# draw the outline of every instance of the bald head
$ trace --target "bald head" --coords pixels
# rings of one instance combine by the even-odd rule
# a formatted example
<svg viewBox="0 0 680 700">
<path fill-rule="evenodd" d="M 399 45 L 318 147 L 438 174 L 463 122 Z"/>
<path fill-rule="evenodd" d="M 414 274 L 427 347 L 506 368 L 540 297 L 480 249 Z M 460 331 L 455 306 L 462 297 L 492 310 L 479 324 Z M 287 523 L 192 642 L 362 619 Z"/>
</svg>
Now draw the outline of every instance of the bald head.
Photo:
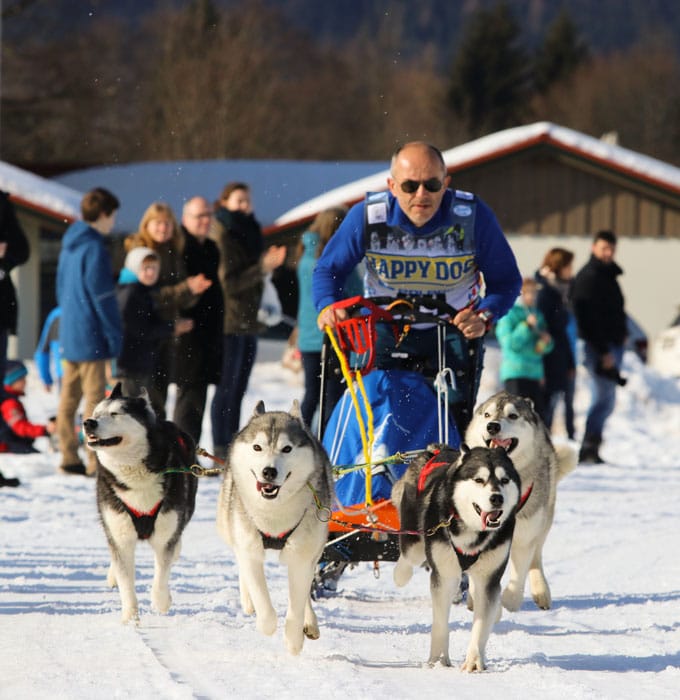
<svg viewBox="0 0 680 700">
<path fill-rule="evenodd" d="M 446 166 L 441 152 L 429 143 L 416 141 L 405 144 L 394 152 L 391 163 L 391 175 L 388 179 L 388 186 L 405 215 L 418 227 L 424 226 L 435 214 L 440 206 L 450 179 L 446 173 Z"/>
<path fill-rule="evenodd" d="M 212 208 L 208 200 L 200 196 L 194 196 L 184 204 L 181 223 L 188 232 L 200 240 L 204 240 L 207 236 L 209 231 L 212 217 Z"/>
</svg>

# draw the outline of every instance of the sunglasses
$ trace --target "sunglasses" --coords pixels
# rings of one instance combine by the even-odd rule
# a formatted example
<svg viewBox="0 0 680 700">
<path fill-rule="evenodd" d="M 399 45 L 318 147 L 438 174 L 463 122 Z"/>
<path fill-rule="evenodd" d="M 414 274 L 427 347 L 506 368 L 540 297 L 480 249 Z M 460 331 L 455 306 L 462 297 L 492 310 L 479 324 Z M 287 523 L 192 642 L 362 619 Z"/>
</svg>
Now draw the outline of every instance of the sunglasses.
<svg viewBox="0 0 680 700">
<path fill-rule="evenodd" d="M 409 194 L 415 193 L 421 185 L 429 192 L 433 193 L 438 192 L 443 188 L 443 182 L 437 178 L 430 178 L 430 179 L 423 181 L 410 180 L 410 179 L 405 180 L 400 183 L 400 187 L 403 192 Z"/>
</svg>

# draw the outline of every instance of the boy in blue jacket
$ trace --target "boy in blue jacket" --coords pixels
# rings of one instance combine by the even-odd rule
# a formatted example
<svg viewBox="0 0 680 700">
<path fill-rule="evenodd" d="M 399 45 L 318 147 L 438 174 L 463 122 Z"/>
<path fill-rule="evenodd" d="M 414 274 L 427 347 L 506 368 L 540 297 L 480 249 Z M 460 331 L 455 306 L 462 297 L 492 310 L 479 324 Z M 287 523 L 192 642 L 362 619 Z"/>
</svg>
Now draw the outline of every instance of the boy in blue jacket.
<svg viewBox="0 0 680 700">
<path fill-rule="evenodd" d="M 95 451 L 89 453 L 87 468 L 81 461 L 78 452 L 78 438 L 73 428 L 80 401 L 85 398 L 83 417 L 88 418 L 98 402 L 105 398 L 107 362 L 118 356 L 122 340 L 121 320 L 116 298 L 111 258 L 102 238 L 113 230 L 119 200 L 110 192 L 102 188 L 96 188 L 85 194 L 81 203 L 82 221 L 73 222 L 64 235 L 57 270 L 57 301 L 62 311 L 59 336 L 63 357 L 64 372 L 57 416 L 57 430 L 61 455 L 61 470 L 68 474 L 95 475 L 97 466 Z"/>
</svg>

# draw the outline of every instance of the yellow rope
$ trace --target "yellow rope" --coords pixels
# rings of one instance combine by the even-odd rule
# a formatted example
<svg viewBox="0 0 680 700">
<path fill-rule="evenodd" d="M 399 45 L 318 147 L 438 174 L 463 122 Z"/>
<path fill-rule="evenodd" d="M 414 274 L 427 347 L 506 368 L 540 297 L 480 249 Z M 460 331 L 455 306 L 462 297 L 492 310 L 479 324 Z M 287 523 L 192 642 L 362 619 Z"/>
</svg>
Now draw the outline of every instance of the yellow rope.
<svg viewBox="0 0 680 700">
<path fill-rule="evenodd" d="M 360 387 L 370 425 L 369 432 L 371 443 L 369 443 L 366 429 L 356 393 L 353 380 L 347 359 L 339 346 L 333 330 L 327 325 L 325 329 L 340 364 L 342 373 L 348 387 L 357 418 L 360 432 L 365 463 L 369 465 L 366 469 L 366 505 L 373 505 L 371 490 L 372 471 L 370 465 L 371 461 L 371 448 L 373 437 L 373 415 L 365 391 L 360 371 L 356 371 L 357 383 Z"/>
</svg>

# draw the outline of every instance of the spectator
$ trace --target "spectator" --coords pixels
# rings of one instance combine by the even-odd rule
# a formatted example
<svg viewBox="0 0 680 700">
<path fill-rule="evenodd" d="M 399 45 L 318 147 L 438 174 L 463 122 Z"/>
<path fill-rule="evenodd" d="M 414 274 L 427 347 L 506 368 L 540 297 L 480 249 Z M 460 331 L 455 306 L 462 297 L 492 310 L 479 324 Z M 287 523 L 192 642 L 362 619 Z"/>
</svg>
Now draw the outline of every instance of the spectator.
<svg viewBox="0 0 680 700">
<path fill-rule="evenodd" d="M 241 406 L 255 359 L 257 347 L 257 334 L 262 329 L 258 321 L 258 311 L 262 297 L 264 277 L 280 266 L 285 258 L 285 247 L 270 246 L 265 252 L 261 227 L 254 215 L 249 186 L 244 183 L 233 182 L 225 186 L 217 203 L 210 236 L 217 243 L 220 254 L 219 276 L 224 296 L 225 309 L 223 331 L 223 350 L 220 382 L 216 387 L 211 409 L 213 452 L 219 458 L 224 458 L 228 446 L 239 427 Z"/>
<path fill-rule="evenodd" d="M 204 197 L 193 197 L 184 204 L 182 216 L 182 231 L 184 238 L 184 263 L 188 276 L 202 274 L 213 283 L 200 297 L 195 305 L 182 311 L 182 315 L 193 320 L 194 326 L 191 331 L 179 337 L 177 341 L 175 358 L 174 379 L 177 384 L 177 393 L 173 421 L 199 444 L 206 402 L 208 386 L 219 382 L 222 359 L 222 331 L 224 319 L 224 303 L 222 289 L 218 278 L 219 251 L 215 242 L 208 237 L 212 220 L 212 207 Z"/>
<path fill-rule="evenodd" d="M 158 255 L 151 248 L 139 247 L 131 250 L 127 255 L 119 277 L 119 282 L 116 293 L 122 320 L 123 336 L 121 352 L 115 363 L 114 377 L 121 382 L 123 394 L 133 396 L 139 395 L 142 389 L 151 385 L 157 362 L 156 350 L 165 340 L 189 331 L 194 323 L 189 319 L 179 319 L 173 323 L 162 319 L 156 309 L 156 301 L 152 291 L 157 283 L 160 272 L 160 263 Z"/>
<path fill-rule="evenodd" d="M 320 375 L 321 365 L 321 352 L 324 335 L 317 325 L 317 315 L 312 296 L 312 274 L 317 261 L 328 242 L 342 222 L 347 213 L 346 207 L 333 207 L 319 213 L 312 223 L 309 230 L 303 233 L 298 250 L 297 278 L 298 282 L 297 345 L 300 351 L 305 383 L 304 395 L 301 406 L 302 417 L 306 424 L 311 427 L 314 414 L 319 404 L 321 387 Z M 329 415 L 344 391 L 339 374 L 329 367 L 329 371 L 325 374 L 324 404 L 320 429 L 322 434 Z M 342 294 L 346 297 L 362 294 L 363 286 L 359 276 L 355 271 L 350 274 Z M 332 360 L 334 354 L 330 353 Z"/>
<path fill-rule="evenodd" d="M 570 441 L 575 438 L 574 412 L 576 340 L 575 320 L 571 310 L 570 295 L 573 278 L 573 262 L 574 254 L 570 251 L 560 247 L 550 249 L 544 257 L 541 268 L 536 274 L 535 278 L 539 286 L 536 305 L 545 318 L 547 329 L 553 340 L 553 349 L 543 356 L 545 379 L 544 411 L 542 418 L 550 431 L 555 409 L 561 396 L 564 400 L 565 426 Z"/>
<path fill-rule="evenodd" d="M 18 314 L 18 307 L 15 289 L 10 274 L 14 268 L 27 262 L 30 254 L 30 247 L 25 234 L 18 221 L 14 207 L 10 200 L 8 194 L 0 191 L 0 376 L 4 376 L 8 342 L 9 335 L 16 333 Z"/>
<path fill-rule="evenodd" d="M 43 326 L 37 347 L 33 357 L 40 377 L 46 391 L 50 392 L 55 382 L 60 391 L 63 372 L 61 350 L 59 340 L 59 329 L 61 314 L 61 309 L 57 305 L 48 315 Z"/>
<path fill-rule="evenodd" d="M 147 247 L 156 252 L 160 260 L 160 276 L 154 291 L 157 301 L 157 310 L 162 319 L 173 324 L 181 315 L 182 311 L 197 303 L 199 296 L 213 284 L 202 274 L 187 276 L 183 258 L 184 248 L 184 241 L 172 209 L 166 203 L 156 202 L 149 206 L 143 215 L 137 232 L 126 239 L 125 247 L 128 252 L 137 247 Z M 152 376 L 151 384 L 147 387 L 153 407 L 160 418 L 164 420 L 168 386 L 172 379 L 171 374 L 174 361 L 174 342 L 171 337 L 158 344 L 156 357 L 157 363 Z"/>
<path fill-rule="evenodd" d="M 616 278 L 624 272 L 614 260 L 617 242 L 616 235 L 610 231 L 599 231 L 594 237 L 589 260 L 576 275 L 573 286 L 572 299 L 579 335 L 584 341 L 584 363 L 590 377 L 592 394 L 586 420 L 585 431 L 579 457 L 579 462 L 591 464 L 604 462 L 599 453 L 605 422 L 614 410 L 617 383 L 625 383 L 620 374 L 627 328 L 624 298 Z"/>
<path fill-rule="evenodd" d="M 350 272 L 365 258 L 367 265 L 363 295 L 370 297 L 414 292 L 418 295 L 441 295 L 457 312 L 452 319 L 454 327 L 446 336 L 445 362 L 455 373 L 457 386 L 450 399 L 460 435 L 464 432 L 473 410 L 482 369 L 483 337 L 492 322 L 505 314 L 519 293 L 521 277 L 513 254 L 493 213 L 485 203 L 471 193 L 448 190 L 449 178 L 441 151 L 424 142 L 412 142 L 400 147 L 391 158 L 391 175 L 387 181 L 389 193 L 368 193 L 366 200 L 353 207 L 325 249 L 315 268 L 313 282 L 314 301 L 319 314 L 318 327 L 334 326 L 337 319 L 347 318 L 346 310 L 333 310 L 330 305 L 341 298 L 343 285 Z M 422 359 L 431 367 L 437 365 L 437 335 L 435 329 L 411 329 L 399 350 Z M 395 342 L 385 333 L 379 340 L 377 364 L 384 368 L 398 367 L 399 359 L 391 357 Z M 413 267 L 412 256 L 417 256 L 422 263 Z"/>
<path fill-rule="evenodd" d="M 78 456 L 78 439 L 74 429 L 76 415 L 81 399 L 85 398 L 84 415 L 90 417 L 95 405 L 105 397 L 107 362 L 119 355 L 122 337 L 120 316 L 116 300 L 111 259 L 102 238 L 113 230 L 119 201 L 110 191 L 97 187 L 84 195 L 81 204 L 82 220 L 72 224 L 64 234 L 57 270 L 57 301 L 62 310 L 59 333 L 63 356 L 64 371 L 57 417 L 57 430 L 61 455 L 61 469 L 64 473 L 95 475 L 97 466 L 96 453 L 89 454 L 86 468 Z"/>
<path fill-rule="evenodd" d="M 537 284 L 534 279 L 524 278 L 522 285 L 520 297 L 510 310 L 496 325 L 496 334 L 501 350 L 500 377 L 504 384 L 506 391 L 531 399 L 539 415 L 543 414 L 544 372 L 542 357 L 553 349 L 553 341 L 546 329 L 545 319 L 536 306 Z"/>
<path fill-rule="evenodd" d="M 46 425 L 33 423 L 28 420 L 25 409 L 20 398 L 25 395 L 27 369 L 21 361 L 15 360 L 7 360 L 3 385 L 5 394 L 0 403 L 0 453 L 30 454 L 40 452 L 32 445 L 36 438 L 50 435 L 56 431 L 55 420 L 51 418 Z"/>
</svg>

